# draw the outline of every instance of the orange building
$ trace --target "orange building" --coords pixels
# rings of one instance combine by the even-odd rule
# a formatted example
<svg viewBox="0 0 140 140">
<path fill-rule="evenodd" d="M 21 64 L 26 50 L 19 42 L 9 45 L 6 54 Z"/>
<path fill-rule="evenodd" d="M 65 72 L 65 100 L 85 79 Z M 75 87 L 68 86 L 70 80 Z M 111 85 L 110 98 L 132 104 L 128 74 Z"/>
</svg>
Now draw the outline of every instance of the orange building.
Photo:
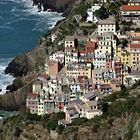
<svg viewBox="0 0 140 140">
<path fill-rule="evenodd" d="M 62 65 L 58 62 L 50 62 L 49 67 L 49 72 L 50 76 L 56 76 L 62 68 Z"/>
</svg>

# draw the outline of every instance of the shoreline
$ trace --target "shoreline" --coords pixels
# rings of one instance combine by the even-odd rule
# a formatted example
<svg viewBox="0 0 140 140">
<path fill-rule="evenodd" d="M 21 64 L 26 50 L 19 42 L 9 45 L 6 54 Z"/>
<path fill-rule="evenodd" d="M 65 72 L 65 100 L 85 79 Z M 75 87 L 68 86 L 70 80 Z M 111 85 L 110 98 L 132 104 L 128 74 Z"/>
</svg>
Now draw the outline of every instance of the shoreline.
<svg viewBox="0 0 140 140">
<path fill-rule="evenodd" d="M 52 32 L 53 33 L 62 22 L 66 20 L 66 16 L 65 19 L 62 19 L 58 20 L 52 29 L 48 30 L 46 34 L 42 34 L 42 35 L 39 39 L 36 47 L 29 52 L 26 53 L 19 56 L 16 56 L 8 65 L 5 70 L 5 74 L 10 74 L 14 76 L 16 80 L 12 81 L 21 82 L 19 81 L 27 78 L 29 81 L 29 79 L 33 79 L 37 74 L 37 72 L 35 72 L 36 74 L 31 75 L 31 78 L 30 75 L 29 69 L 27 69 L 28 65 L 27 67 L 26 62 L 28 63 L 32 71 L 33 67 L 34 67 L 38 69 L 40 66 L 36 64 L 35 66 L 31 66 L 29 63 L 33 64 L 31 63 L 33 62 L 29 62 L 29 57 L 33 57 L 33 60 L 34 58 L 36 63 L 41 56 L 35 56 L 39 54 L 43 55 L 41 54 L 43 53 L 44 55 L 46 48 L 44 47 L 45 43 L 44 42 L 40 43 L 44 37 L 44 35 L 46 40 L 48 36 L 49 38 Z M 8 92 L 2 95 L 0 95 L 0 110 L 9 111 L 16 111 L 22 106 L 24 106 L 26 97 L 27 96 L 27 92 L 31 89 L 31 83 L 28 83 L 28 84 L 21 87 L 17 87 L 17 89 L 13 91 Z M 12 65 L 13 69 L 13 71 L 9 70 L 11 71 L 6 72 L 7 68 L 9 68 L 9 65 Z M 22 70 L 20 71 L 19 71 L 21 75 L 15 75 L 15 70 L 18 74 L 18 70 Z M 38 64 L 43 65 L 44 65 L 44 63 L 43 61 Z M 15 62 L 18 62 L 24 66 L 22 67 L 17 63 Z M 10 86 L 17 86 L 19 85 L 14 85 L 14 83 Z M 28 73 L 23 73 L 26 72 Z M 9 100 L 10 98 L 10 102 Z"/>
</svg>

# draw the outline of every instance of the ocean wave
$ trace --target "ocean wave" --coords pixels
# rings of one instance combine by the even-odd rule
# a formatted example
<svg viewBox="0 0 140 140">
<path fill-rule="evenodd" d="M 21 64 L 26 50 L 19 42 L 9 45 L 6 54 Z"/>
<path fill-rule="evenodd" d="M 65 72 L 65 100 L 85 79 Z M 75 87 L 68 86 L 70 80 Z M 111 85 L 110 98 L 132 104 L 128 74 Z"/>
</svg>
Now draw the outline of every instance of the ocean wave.
<svg viewBox="0 0 140 140">
<path fill-rule="evenodd" d="M 38 10 L 37 6 L 33 6 L 32 1 L 33 0 L 21 0 L 21 4 L 25 7 L 22 9 L 21 9 L 17 7 L 16 6 L 11 9 L 12 14 L 14 14 L 17 18 L 12 21 L 8 21 L 7 24 L 8 25 L 18 22 L 22 21 L 23 20 L 33 20 L 37 21 L 35 27 L 32 28 L 32 31 L 39 30 L 37 31 L 42 31 L 46 30 L 45 31 L 54 27 L 57 21 L 62 19 L 64 17 L 60 16 L 63 14 L 62 13 L 52 12 L 48 12 L 44 11 L 38 12 Z M 18 17 L 22 17 L 23 16 L 27 18 L 20 18 Z M 34 16 L 34 18 L 31 18 L 31 16 Z M 14 1 L 18 1 L 16 0 L 11 0 Z"/>
<path fill-rule="evenodd" d="M 27 21 L 38 21 L 39 19 L 34 18 L 36 19 L 30 18 L 20 18 L 10 21 L 7 22 L 6 25 L 10 25 L 14 23 L 20 22 L 24 20 Z"/>
<path fill-rule="evenodd" d="M 0 94 L 4 94 L 6 91 L 6 87 L 9 85 L 11 85 L 14 79 L 14 77 L 10 75 L 6 74 L 4 74 L 4 71 L 8 64 L 12 59 L 13 58 L 0 58 L 0 90 L 3 90 L 1 91 L 0 92 Z"/>
<path fill-rule="evenodd" d="M 14 27 L 8 26 L 0 26 L 0 29 L 7 29 L 14 30 Z"/>
</svg>

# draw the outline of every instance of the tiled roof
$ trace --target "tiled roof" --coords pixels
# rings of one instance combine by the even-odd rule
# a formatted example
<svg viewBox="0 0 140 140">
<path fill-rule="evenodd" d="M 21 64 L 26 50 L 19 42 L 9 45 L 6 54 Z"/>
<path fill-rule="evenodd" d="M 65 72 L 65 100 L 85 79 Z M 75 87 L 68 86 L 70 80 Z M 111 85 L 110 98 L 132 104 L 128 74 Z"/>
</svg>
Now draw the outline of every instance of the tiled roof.
<svg viewBox="0 0 140 140">
<path fill-rule="evenodd" d="M 135 48 L 133 49 L 138 48 L 140 49 L 140 44 L 130 44 L 130 48 Z"/>
<path fill-rule="evenodd" d="M 106 88 L 110 88 L 112 87 L 108 84 L 99 85 L 101 86 L 101 89 Z"/>
<path fill-rule="evenodd" d="M 140 3 L 140 0 L 129 0 L 129 3 Z"/>
<path fill-rule="evenodd" d="M 112 17 L 102 20 L 99 20 L 98 23 L 99 24 L 103 25 L 101 24 L 108 24 L 106 25 L 110 24 L 108 25 L 112 24 L 110 25 L 115 25 L 116 23 L 115 19 Z"/>
<path fill-rule="evenodd" d="M 65 41 L 74 41 L 74 36 L 66 36 Z"/>
<path fill-rule="evenodd" d="M 94 92 L 90 92 L 86 94 L 83 96 L 87 99 L 92 99 L 93 97 L 97 97 L 96 96 Z"/>
<path fill-rule="evenodd" d="M 92 41 L 88 41 L 86 45 L 86 48 L 95 48 L 96 44 L 96 43 Z"/>
<path fill-rule="evenodd" d="M 39 94 L 33 93 L 30 92 L 30 94 L 29 92 L 27 96 L 31 98 L 35 98 L 39 97 Z"/>
<path fill-rule="evenodd" d="M 85 103 L 90 107 L 93 106 L 97 106 L 97 101 L 89 101 Z"/>
<path fill-rule="evenodd" d="M 140 11 L 140 5 L 123 5 L 122 7 L 121 5 L 121 10 L 124 11 Z"/>
<path fill-rule="evenodd" d="M 49 77 L 49 75 L 44 73 L 41 74 L 37 77 L 39 78 L 43 78 L 47 80 Z"/>
</svg>

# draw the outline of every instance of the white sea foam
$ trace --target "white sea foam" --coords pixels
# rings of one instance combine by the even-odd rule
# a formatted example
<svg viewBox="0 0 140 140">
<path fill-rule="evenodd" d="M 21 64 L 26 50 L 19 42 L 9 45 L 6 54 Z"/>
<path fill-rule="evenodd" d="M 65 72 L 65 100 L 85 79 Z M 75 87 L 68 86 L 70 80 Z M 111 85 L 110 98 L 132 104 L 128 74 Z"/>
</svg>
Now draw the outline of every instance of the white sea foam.
<svg viewBox="0 0 140 140">
<path fill-rule="evenodd" d="M 8 26 L 0 26 L 0 29 L 7 29 L 14 30 L 14 27 Z"/>
<path fill-rule="evenodd" d="M 0 90 L 3 90 L 1 91 L 0 92 L 0 94 L 4 94 L 6 91 L 6 87 L 9 85 L 11 85 L 14 79 L 14 77 L 10 75 L 4 74 L 4 71 L 8 64 L 12 59 L 13 58 L 0 58 Z"/>
</svg>

